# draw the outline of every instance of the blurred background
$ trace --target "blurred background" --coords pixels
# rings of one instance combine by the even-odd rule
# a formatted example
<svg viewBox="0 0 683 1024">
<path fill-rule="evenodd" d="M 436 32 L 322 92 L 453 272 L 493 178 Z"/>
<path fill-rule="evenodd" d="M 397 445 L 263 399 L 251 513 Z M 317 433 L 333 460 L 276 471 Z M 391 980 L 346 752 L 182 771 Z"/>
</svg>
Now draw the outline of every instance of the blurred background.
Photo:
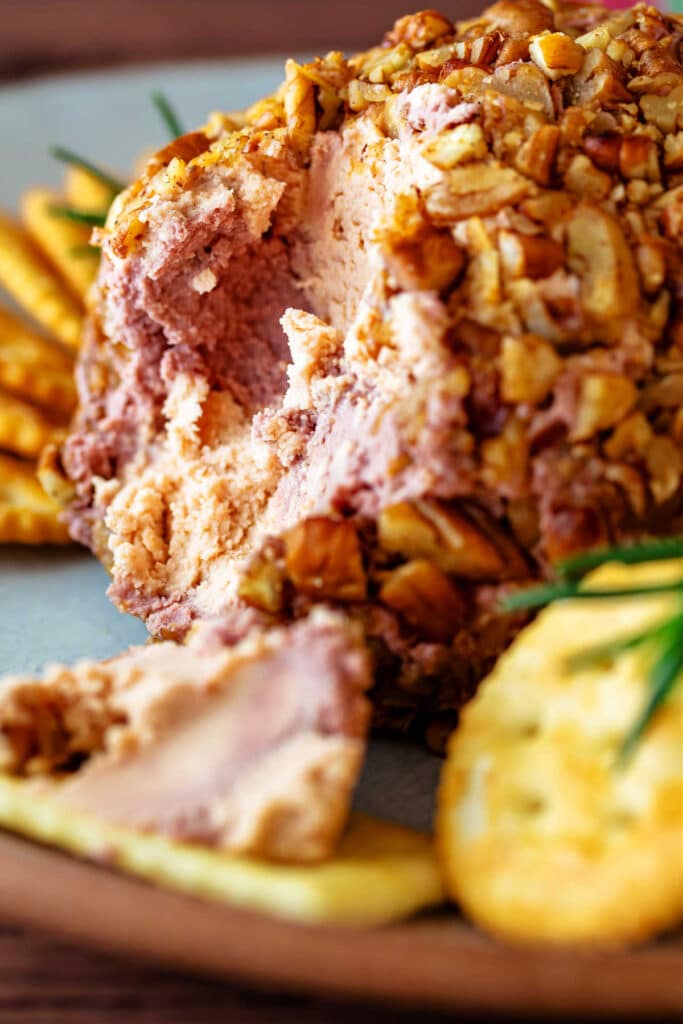
<svg viewBox="0 0 683 1024">
<path fill-rule="evenodd" d="M 5 81 L 43 73 L 87 67 L 104 67 L 122 63 L 174 58 L 214 57 L 262 53 L 305 52 L 366 47 L 378 40 L 397 17 L 421 7 L 436 6 L 453 19 L 470 17 L 485 5 L 479 0 L 359 0 L 328 3 L 323 0 L 171 0 L 0 0 L 0 79 Z"/>
</svg>

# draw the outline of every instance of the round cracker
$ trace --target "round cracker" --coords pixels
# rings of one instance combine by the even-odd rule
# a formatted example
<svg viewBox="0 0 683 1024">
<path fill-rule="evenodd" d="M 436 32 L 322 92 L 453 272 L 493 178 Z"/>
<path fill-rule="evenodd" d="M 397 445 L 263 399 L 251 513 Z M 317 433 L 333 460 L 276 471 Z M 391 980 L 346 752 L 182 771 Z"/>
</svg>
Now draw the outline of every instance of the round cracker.
<svg viewBox="0 0 683 1024">
<path fill-rule="evenodd" d="M 638 632 L 676 610 L 680 597 L 666 595 L 599 602 L 567 601 L 547 609 L 516 641 L 463 713 L 461 725 L 452 738 L 440 788 L 437 827 L 438 846 L 449 892 L 476 923 L 506 940 L 620 946 L 643 941 L 683 921 L 683 686 L 677 685 L 625 766 L 618 766 L 618 756 L 625 737 L 646 700 L 652 653 L 646 647 L 615 659 L 614 663 L 571 672 L 566 661 L 571 655 L 619 636 Z M 602 586 L 629 586 L 683 578 L 683 560 L 640 566 L 608 566 L 589 577 Z"/>
</svg>

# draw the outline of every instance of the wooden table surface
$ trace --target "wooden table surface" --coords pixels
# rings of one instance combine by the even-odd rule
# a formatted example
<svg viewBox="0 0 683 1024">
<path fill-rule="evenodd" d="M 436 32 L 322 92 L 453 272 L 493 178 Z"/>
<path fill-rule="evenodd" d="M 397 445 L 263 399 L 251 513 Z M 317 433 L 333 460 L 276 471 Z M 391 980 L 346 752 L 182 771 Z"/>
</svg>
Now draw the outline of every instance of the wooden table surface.
<svg viewBox="0 0 683 1024">
<path fill-rule="evenodd" d="M 0 0 L 0 83 L 47 73 L 154 60 L 254 53 L 308 51 L 362 47 L 378 40 L 394 19 L 411 8 L 408 0 L 349 0 L 335 4 L 309 0 L 189 0 Z M 428 1018 L 421 1012 L 352 1007 L 274 993 L 250 992 L 231 985 L 187 977 L 65 946 L 46 937 L 0 923 L 0 1024 L 172 1024 L 180 1021 L 195 1024 L 341 1024 L 371 1020 L 377 1024 L 424 1024 Z M 477 0 L 451 0 L 442 7 L 453 16 L 468 16 L 478 7 Z"/>
<path fill-rule="evenodd" d="M 335 1006 L 300 997 L 261 993 L 202 979 L 190 978 L 163 970 L 123 963 L 112 958 L 67 947 L 8 926 L 0 926 L 0 1021 L 4 1024 L 111 1024 L 162 1024 L 180 1022 L 203 1024 L 340 1024 L 353 1020 L 371 1019 L 379 1024 L 415 1024 L 426 1019 L 419 1013 L 373 1009 L 370 1018 L 356 1007 Z"/>
<path fill-rule="evenodd" d="M 320 1001 L 309 997 L 250 989 L 233 984 L 185 976 L 163 969 L 128 963 L 107 956 L 70 947 L 0 922 L 0 1024 L 367 1024 L 438 1024 L 454 1018 L 417 1010 Z M 501 1018 L 457 1015 L 458 1024 L 506 1024 Z"/>
<path fill-rule="evenodd" d="M 377 1024 L 435 1024 L 440 1018 L 417 1011 L 372 1008 L 319 1002 L 309 998 L 253 991 L 208 980 L 187 977 L 164 970 L 121 962 L 112 958 L 63 946 L 43 937 L 0 924 L 0 1024 L 160 1024 L 313 1024 L 361 1024 L 364 1020 Z"/>
</svg>

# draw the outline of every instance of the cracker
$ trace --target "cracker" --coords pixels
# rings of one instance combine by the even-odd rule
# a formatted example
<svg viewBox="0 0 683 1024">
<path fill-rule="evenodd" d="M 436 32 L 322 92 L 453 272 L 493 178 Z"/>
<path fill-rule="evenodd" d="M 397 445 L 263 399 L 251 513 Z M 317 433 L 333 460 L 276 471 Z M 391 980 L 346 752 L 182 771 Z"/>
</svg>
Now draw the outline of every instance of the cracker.
<svg viewBox="0 0 683 1024">
<path fill-rule="evenodd" d="M 60 432 L 58 427 L 44 412 L 23 400 L 0 389 L 0 448 L 27 457 L 37 457 L 45 445 L 52 440 Z"/>
<path fill-rule="evenodd" d="M 59 346 L 45 339 L 22 322 L 20 318 L 0 306 L 0 386 L 21 397 L 43 405 L 66 416 L 71 413 L 76 403 L 76 390 L 73 373 L 73 360 L 70 354 Z"/>
<path fill-rule="evenodd" d="M 96 275 L 99 262 L 98 250 L 88 246 L 92 228 L 54 216 L 50 208 L 63 203 L 62 197 L 50 190 L 34 188 L 24 192 L 21 199 L 21 213 L 24 226 L 35 244 L 70 287 L 84 302 Z"/>
<path fill-rule="evenodd" d="M 113 189 L 80 166 L 71 164 L 66 168 L 65 179 L 65 197 L 68 205 L 88 213 L 102 213 L 108 210 L 114 197 Z"/>
<path fill-rule="evenodd" d="M 40 455 L 36 470 L 37 477 L 43 489 L 61 509 L 65 508 L 76 498 L 76 487 L 67 476 L 62 463 L 60 442 L 53 442 L 45 446 Z"/>
<path fill-rule="evenodd" d="M 59 506 L 45 494 L 37 479 L 32 465 L 9 456 L 0 455 L 0 543 L 21 543 L 30 544 L 53 543 L 67 543 L 69 539 L 67 529 L 58 519 Z"/>
<path fill-rule="evenodd" d="M 545 610 L 505 654 L 463 714 L 461 724 L 451 740 L 439 796 L 437 839 L 448 890 L 477 924 L 505 939 L 522 942 L 577 943 L 619 947 L 647 939 L 683 921 L 683 686 L 677 685 L 625 766 L 616 764 L 623 741 L 645 702 L 652 655 L 644 646 L 617 658 L 613 663 L 570 672 L 566 661 L 572 654 L 621 636 L 636 633 L 673 612 L 680 597 L 667 595 L 599 602 L 567 601 Z M 630 567 L 609 565 L 589 577 L 605 587 L 661 582 L 683 577 L 683 560 Z"/>
<path fill-rule="evenodd" d="M 0 776 L 0 825 L 35 839 L 110 865 L 164 887 L 243 908 L 308 923 L 367 926 L 378 925 L 402 918 L 443 901 L 443 892 L 430 837 L 360 815 L 354 815 L 333 859 L 313 866 L 274 864 L 229 854 L 206 847 L 176 842 L 161 836 L 103 824 L 87 816 L 63 809 L 55 799 L 40 793 L 33 784 Z"/>
<path fill-rule="evenodd" d="M 78 302 L 40 254 L 28 236 L 14 220 L 0 211 L 0 284 L 25 311 L 37 322 L 69 348 L 76 349 L 80 346 L 83 317 L 83 312 Z"/>
</svg>

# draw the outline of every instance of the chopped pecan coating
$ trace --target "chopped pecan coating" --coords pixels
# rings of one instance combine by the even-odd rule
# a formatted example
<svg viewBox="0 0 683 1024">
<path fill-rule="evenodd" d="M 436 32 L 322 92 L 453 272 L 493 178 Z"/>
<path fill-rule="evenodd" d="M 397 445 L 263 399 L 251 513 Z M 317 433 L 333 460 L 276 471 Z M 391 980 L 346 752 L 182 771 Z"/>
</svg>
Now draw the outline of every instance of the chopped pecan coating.
<svg viewBox="0 0 683 1024">
<path fill-rule="evenodd" d="M 575 441 L 583 441 L 615 425 L 632 409 L 637 398 L 637 390 L 631 379 L 616 375 L 590 373 L 582 379 L 575 421 L 569 436 Z"/>
<path fill-rule="evenodd" d="M 509 336 L 503 339 L 501 351 L 501 395 L 504 401 L 512 403 L 525 403 L 536 404 L 542 402 L 551 391 L 563 365 L 562 360 L 554 348 L 540 337 L 532 334 Z"/>
<path fill-rule="evenodd" d="M 342 601 L 362 601 L 366 594 L 366 581 L 359 538 L 354 523 L 347 520 L 337 521 L 323 517 L 301 520 L 285 537 L 285 563 L 288 576 L 296 587 L 312 596 Z"/>
<path fill-rule="evenodd" d="M 574 212 L 568 224 L 568 260 L 570 268 L 579 274 L 582 280 L 582 296 L 584 309 L 589 316 L 600 322 L 635 312 L 638 300 L 638 280 L 631 248 L 617 219 L 600 207 L 589 203 L 581 203 Z"/>
<path fill-rule="evenodd" d="M 283 606 L 286 577 L 283 561 L 278 545 L 270 544 L 251 559 L 245 568 L 239 583 L 239 597 L 249 605 L 267 613 L 276 614 L 282 610 Z"/>
<path fill-rule="evenodd" d="M 446 642 L 451 639 L 466 615 L 466 601 L 454 583 L 429 560 L 413 560 L 392 571 L 380 589 L 380 600 L 401 615 L 412 626 L 429 639 L 436 642 Z"/>
<path fill-rule="evenodd" d="M 432 563 L 445 572 L 469 578 L 497 578 L 503 571 L 503 560 L 499 552 L 485 535 L 454 509 L 435 501 L 424 500 L 412 505 L 405 502 L 382 510 L 378 520 L 378 536 L 380 545 L 387 551 L 398 553 L 408 558 L 429 558 Z"/>
<path fill-rule="evenodd" d="M 380 237 L 380 248 L 390 273 L 400 288 L 406 290 L 429 290 L 442 291 L 452 284 L 459 275 L 465 263 L 464 254 L 447 231 L 436 230 L 422 212 L 413 196 L 400 196 L 397 201 L 392 222 L 386 226 Z"/>
<path fill-rule="evenodd" d="M 529 48 L 529 55 L 534 62 L 550 80 L 554 81 L 576 73 L 581 69 L 584 58 L 584 51 L 571 37 L 563 33 L 553 32 L 546 32 L 532 39 Z"/>
<path fill-rule="evenodd" d="M 495 165 L 475 163 L 450 171 L 441 183 L 434 186 L 426 193 L 425 202 L 427 211 L 436 224 L 445 225 L 453 221 L 494 213 L 509 204 L 514 204 L 531 191 L 531 184 L 513 169 Z"/>
</svg>

